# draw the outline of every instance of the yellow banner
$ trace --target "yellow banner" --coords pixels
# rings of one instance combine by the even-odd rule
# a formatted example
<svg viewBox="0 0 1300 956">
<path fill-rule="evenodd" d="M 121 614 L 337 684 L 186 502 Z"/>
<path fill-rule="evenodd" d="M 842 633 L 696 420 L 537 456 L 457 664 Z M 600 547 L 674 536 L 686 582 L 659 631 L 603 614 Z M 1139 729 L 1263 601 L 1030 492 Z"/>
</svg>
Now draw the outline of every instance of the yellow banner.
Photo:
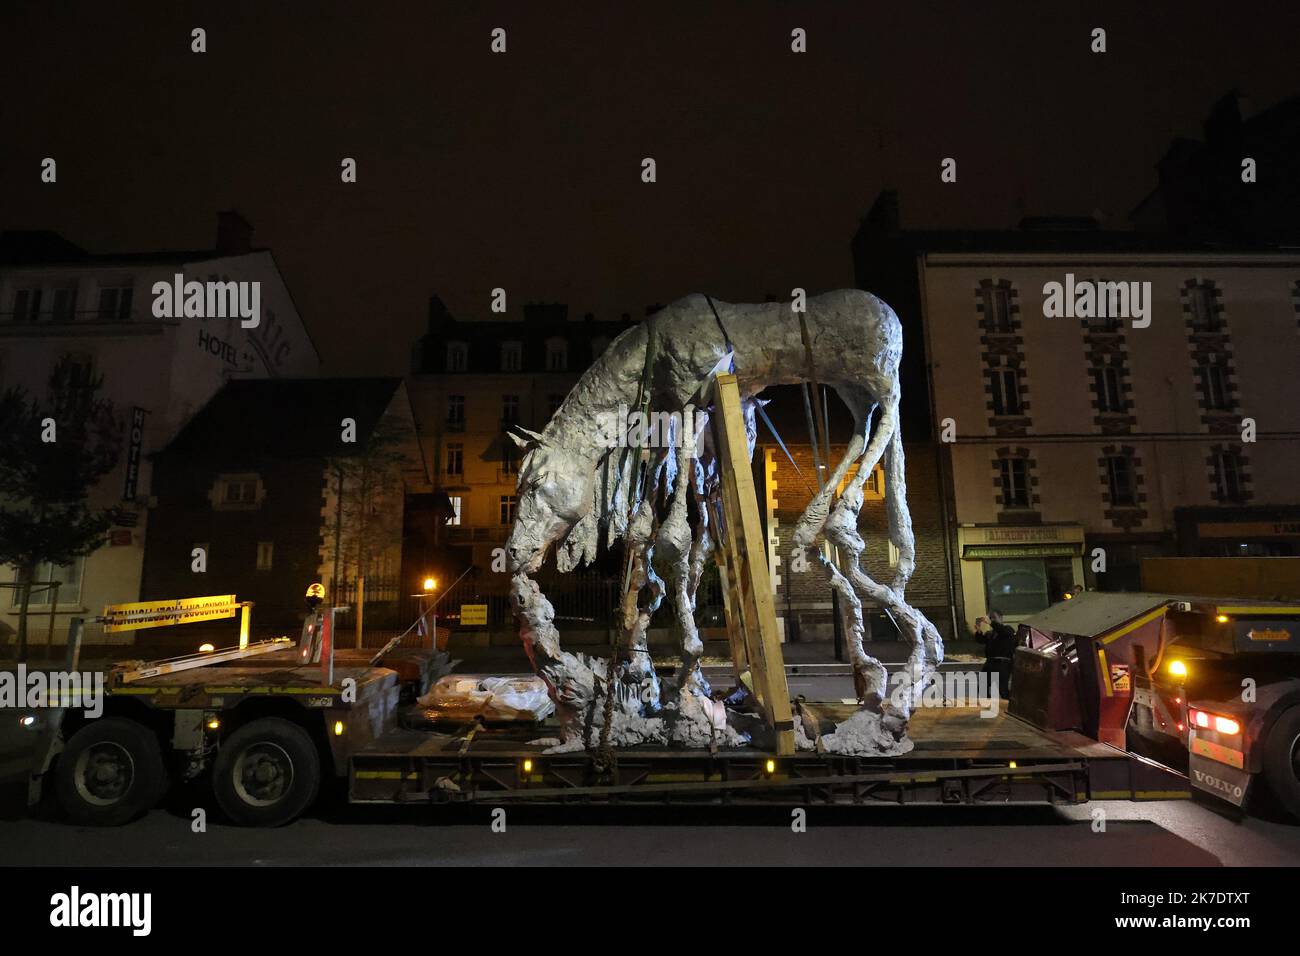
<svg viewBox="0 0 1300 956">
<path fill-rule="evenodd" d="M 460 611 L 460 622 L 462 626 L 486 626 L 488 622 L 488 604 L 462 604 Z"/>
<path fill-rule="evenodd" d="M 239 607 L 235 594 L 111 605 L 104 607 L 104 630 L 108 633 L 214 620 L 234 617 Z"/>
</svg>

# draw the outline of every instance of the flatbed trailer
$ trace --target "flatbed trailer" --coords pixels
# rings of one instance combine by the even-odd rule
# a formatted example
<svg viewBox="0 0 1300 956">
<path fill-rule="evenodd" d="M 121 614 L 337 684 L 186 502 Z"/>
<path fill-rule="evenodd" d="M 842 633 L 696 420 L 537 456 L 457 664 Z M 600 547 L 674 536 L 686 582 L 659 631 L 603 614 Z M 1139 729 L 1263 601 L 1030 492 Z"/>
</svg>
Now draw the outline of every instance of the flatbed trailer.
<svg viewBox="0 0 1300 956">
<path fill-rule="evenodd" d="M 548 753 L 537 728 L 487 728 L 477 724 L 454 731 L 405 728 L 385 734 L 354 753 L 349 764 L 349 801 L 356 803 L 482 803 L 525 802 L 555 804 L 774 803 L 807 805 L 822 804 L 1073 804 L 1095 799 L 1175 799 L 1190 796 L 1183 775 L 1075 733 L 1042 731 L 1002 710 L 992 717 L 974 708 L 932 708 L 918 710 L 908 728 L 915 749 L 897 757 L 864 757 L 805 751 L 781 758 L 754 748 L 700 750 L 660 747 L 618 748 L 613 768 L 600 773 L 591 753 Z M 842 704 L 802 704 L 832 711 Z"/>
<path fill-rule="evenodd" d="M 603 767 L 592 752 L 549 753 L 540 739 L 558 736 L 553 720 L 536 725 L 436 724 L 417 705 L 407 704 L 440 670 L 417 653 L 398 671 L 344 660 L 335 667 L 333 685 L 322 685 L 319 667 L 298 665 L 289 651 L 254 659 L 150 677 L 108 689 L 104 717 L 88 719 L 75 709 L 46 713 L 46 743 L 34 760 L 34 782 L 52 779 L 61 802 L 77 822 L 110 825 L 124 822 L 158 801 L 172 782 L 205 776 L 226 816 L 246 826 L 286 823 L 308 809 L 324 779 L 346 782 L 348 800 L 358 804 L 645 804 L 924 805 L 1075 804 L 1098 799 L 1171 799 L 1189 796 L 1185 776 L 1072 731 L 1043 731 L 999 708 L 993 716 L 976 708 L 923 707 L 914 714 L 909 730 L 915 749 L 898 757 L 859 757 L 804 750 L 785 757 L 753 747 L 690 750 L 667 747 L 617 748 L 612 767 Z M 799 701 L 797 706 L 815 719 L 838 721 L 856 709 L 851 703 Z"/>
</svg>

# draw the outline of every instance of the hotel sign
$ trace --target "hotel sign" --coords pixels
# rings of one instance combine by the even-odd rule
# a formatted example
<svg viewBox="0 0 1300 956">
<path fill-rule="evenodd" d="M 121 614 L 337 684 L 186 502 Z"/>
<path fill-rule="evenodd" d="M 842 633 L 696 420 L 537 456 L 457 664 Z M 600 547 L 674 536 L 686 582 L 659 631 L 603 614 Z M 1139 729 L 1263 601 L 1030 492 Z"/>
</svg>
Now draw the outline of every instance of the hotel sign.
<svg viewBox="0 0 1300 956">
<path fill-rule="evenodd" d="M 138 407 L 133 407 L 130 415 L 125 477 L 123 491 L 123 500 L 135 500 L 137 494 L 139 471 L 142 454 L 143 433 L 146 411 Z"/>
</svg>

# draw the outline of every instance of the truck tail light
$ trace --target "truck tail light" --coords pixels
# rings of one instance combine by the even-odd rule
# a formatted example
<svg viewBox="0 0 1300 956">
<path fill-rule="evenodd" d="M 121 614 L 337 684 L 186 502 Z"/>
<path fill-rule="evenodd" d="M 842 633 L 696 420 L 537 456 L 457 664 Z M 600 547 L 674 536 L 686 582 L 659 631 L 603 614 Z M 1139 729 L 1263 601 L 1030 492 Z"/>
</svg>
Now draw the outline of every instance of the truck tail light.
<svg viewBox="0 0 1300 956">
<path fill-rule="evenodd" d="M 1227 735 L 1235 735 L 1240 733 L 1240 726 L 1237 721 L 1227 717 L 1221 716 L 1215 716 L 1215 728 L 1217 732 Z"/>
<path fill-rule="evenodd" d="M 1241 730 L 1239 722 L 1232 718 L 1220 715 L 1215 715 L 1199 710 L 1192 710 L 1189 715 L 1189 720 L 1197 727 L 1207 729 L 1213 729 L 1217 732 L 1230 736 L 1239 734 Z"/>
</svg>

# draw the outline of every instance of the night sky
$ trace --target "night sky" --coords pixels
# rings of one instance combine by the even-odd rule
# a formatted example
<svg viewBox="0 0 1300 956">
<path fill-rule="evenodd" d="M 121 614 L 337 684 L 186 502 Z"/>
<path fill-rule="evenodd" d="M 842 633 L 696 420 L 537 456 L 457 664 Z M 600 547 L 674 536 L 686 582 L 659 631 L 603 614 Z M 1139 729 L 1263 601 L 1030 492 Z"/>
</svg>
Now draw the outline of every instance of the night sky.
<svg viewBox="0 0 1300 956">
<path fill-rule="evenodd" d="M 561 301 L 609 319 L 700 290 L 735 302 L 852 285 L 848 240 L 881 186 L 897 185 L 906 227 L 1008 227 L 1025 214 L 1099 214 L 1113 228 L 1156 182 L 1153 166 L 1175 135 L 1195 137 L 1213 101 L 1235 86 L 1260 110 L 1297 91 L 1295 4 L 1198 3 L 655 3 L 277 2 L 53 3 L 4 0 L 0 14 L 0 229 L 53 229 L 94 252 L 211 247 L 217 209 L 235 207 L 255 225 L 254 244 L 271 247 L 332 374 L 403 373 L 435 290 L 459 317 L 486 317 L 490 288 L 505 287 L 515 316 L 527 300 Z M 658 161 L 658 183 L 640 182 L 640 162 L 647 155 Z M 341 158 L 357 158 L 359 183 L 340 183 Z M 44 156 L 58 159 L 58 184 L 39 183 Z M 1092 27 L 1106 27 L 1109 53 L 1089 52 Z M 958 159 L 958 183 L 939 182 L 939 161 Z M 807 29 L 809 53 L 789 52 L 793 27 Z M 490 30 L 508 31 L 507 54 L 489 53 Z M 208 31 L 208 53 L 190 53 L 190 29 Z"/>
</svg>

